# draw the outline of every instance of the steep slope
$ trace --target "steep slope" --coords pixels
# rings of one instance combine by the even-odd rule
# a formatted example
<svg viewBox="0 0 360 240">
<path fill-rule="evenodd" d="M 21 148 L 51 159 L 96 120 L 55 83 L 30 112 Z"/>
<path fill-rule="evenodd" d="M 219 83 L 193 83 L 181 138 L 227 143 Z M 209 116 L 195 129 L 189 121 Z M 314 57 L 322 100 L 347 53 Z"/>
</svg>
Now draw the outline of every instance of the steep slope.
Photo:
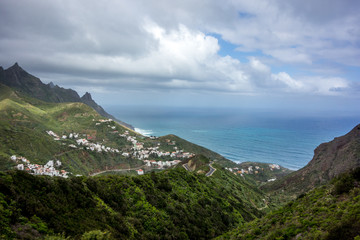
<svg viewBox="0 0 360 240">
<path fill-rule="evenodd" d="M 86 92 L 81 98 L 81 102 L 82 102 L 91 107 L 101 115 L 107 118 L 113 119 L 117 121 L 118 123 L 131 129 L 135 129 L 131 125 L 119 120 L 118 120 L 112 115 L 108 113 L 99 105 L 93 100 L 90 93 Z"/>
<path fill-rule="evenodd" d="M 333 178 L 338 175 L 356 168 L 360 166 L 360 125 L 357 125 L 346 135 L 336 138 L 330 142 L 322 144 L 315 149 L 313 159 L 303 168 L 293 173 L 286 176 L 278 181 L 265 185 L 263 189 L 270 192 L 274 192 L 285 191 L 295 196 L 301 193 L 303 193 L 315 187 L 326 183 Z"/>
<path fill-rule="evenodd" d="M 77 92 L 71 89 L 65 89 L 51 83 L 47 84 L 42 83 L 40 79 L 28 73 L 17 64 L 16 62 L 13 66 L 5 70 L 1 66 L 0 71 L 0 83 L 10 87 L 28 95 L 28 96 L 42 100 L 42 101 L 58 103 L 69 102 L 82 102 L 88 105 L 96 110 L 102 116 L 116 120 L 121 124 L 131 129 L 134 129 L 131 125 L 118 120 L 108 113 L 91 98 L 90 94 L 86 93 L 81 99 Z"/>
<path fill-rule="evenodd" d="M 34 176 L 21 172 L 0 173 L 0 238 L 9 239 L 27 236 L 27 239 L 35 239 L 45 235 L 54 235 L 62 232 L 64 237 L 78 238 L 84 234 L 100 234 L 110 236 L 115 239 L 210 239 L 238 225 L 263 215 L 262 211 L 257 209 L 254 201 L 262 201 L 263 196 L 262 192 L 256 192 L 242 181 L 233 181 L 232 176 L 221 170 L 217 171 L 218 177 L 210 178 L 188 172 L 183 168 L 176 169 L 134 177 L 109 176 L 105 177 L 81 177 L 66 179 Z"/>
<path fill-rule="evenodd" d="M 18 90 L 32 97 L 48 102 L 80 102 L 80 98 L 78 94 L 74 90 L 61 88 L 57 86 L 43 84 L 40 79 L 28 73 L 19 66 L 17 62 L 11 67 L 2 71 L 2 74 L 0 74 L 0 82 L 5 85 Z"/>
<path fill-rule="evenodd" d="M 324 239 L 328 240 L 347 239 L 360 239 L 360 167 L 354 171 L 337 177 L 329 183 L 321 187 L 319 187 L 305 194 L 300 195 L 296 200 L 290 202 L 285 206 L 275 211 L 268 214 L 264 217 L 246 224 L 216 239 Z"/>
</svg>

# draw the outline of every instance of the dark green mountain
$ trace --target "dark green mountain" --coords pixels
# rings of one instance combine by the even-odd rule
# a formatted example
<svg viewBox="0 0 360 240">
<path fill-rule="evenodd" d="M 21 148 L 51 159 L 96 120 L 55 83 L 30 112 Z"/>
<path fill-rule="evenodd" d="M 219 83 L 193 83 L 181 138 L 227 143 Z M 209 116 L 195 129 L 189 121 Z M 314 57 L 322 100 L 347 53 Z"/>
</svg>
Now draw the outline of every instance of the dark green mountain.
<svg viewBox="0 0 360 240">
<path fill-rule="evenodd" d="M 264 214 L 264 195 L 253 186 L 226 171 L 219 169 L 211 177 L 207 177 L 189 172 L 182 168 L 178 168 L 170 170 L 133 177 L 117 176 L 95 177 L 76 177 L 67 179 L 44 176 L 33 176 L 22 171 L 0 173 L 0 239 L 37 239 L 48 235 L 55 236 L 59 234 L 63 236 L 78 239 L 82 236 L 97 235 L 108 236 L 104 239 L 211 239 L 237 226 Z M 102 239 L 104 238 L 83 238 L 87 239 Z M 59 237 L 55 239 L 64 239 Z"/>
<path fill-rule="evenodd" d="M 102 116 L 116 120 L 121 124 L 129 128 L 134 129 L 131 125 L 116 119 L 116 118 L 109 114 L 91 98 L 91 94 L 87 93 L 82 97 L 80 97 L 75 90 L 69 89 L 65 89 L 51 83 L 47 84 L 42 83 L 40 79 L 28 73 L 19 66 L 17 62 L 13 66 L 5 70 L 1 66 L 0 71 L 0 83 L 1 83 L 25 94 L 28 96 L 47 102 L 61 103 L 66 102 L 82 102 L 90 106 L 96 110 Z"/>
</svg>

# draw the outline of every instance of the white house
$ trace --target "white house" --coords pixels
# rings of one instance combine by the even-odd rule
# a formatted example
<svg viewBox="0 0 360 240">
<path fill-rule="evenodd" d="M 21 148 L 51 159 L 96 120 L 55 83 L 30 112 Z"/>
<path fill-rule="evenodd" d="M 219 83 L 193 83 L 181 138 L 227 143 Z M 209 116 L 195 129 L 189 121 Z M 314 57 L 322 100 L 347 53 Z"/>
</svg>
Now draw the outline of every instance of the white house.
<svg viewBox="0 0 360 240">
<path fill-rule="evenodd" d="M 52 160 L 48 161 L 44 167 L 47 168 L 52 168 L 54 166 L 54 162 L 55 161 Z"/>
<path fill-rule="evenodd" d="M 18 164 L 17 167 L 18 170 L 24 170 L 24 164 Z"/>
</svg>

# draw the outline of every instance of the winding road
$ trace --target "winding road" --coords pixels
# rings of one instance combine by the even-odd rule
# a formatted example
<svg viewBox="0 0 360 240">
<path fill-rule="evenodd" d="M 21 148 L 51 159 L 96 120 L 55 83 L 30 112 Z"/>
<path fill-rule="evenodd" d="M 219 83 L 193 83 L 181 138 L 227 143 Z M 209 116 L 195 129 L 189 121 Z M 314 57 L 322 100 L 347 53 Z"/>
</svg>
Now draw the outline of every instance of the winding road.
<svg viewBox="0 0 360 240">
<path fill-rule="evenodd" d="M 210 176 L 216 171 L 216 169 L 212 167 L 211 163 L 209 164 L 210 170 L 208 173 L 207 172 L 205 176 L 209 177 Z"/>
<path fill-rule="evenodd" d="M 209 177 L 213 175 L 212 174 L 216 171 L 216 169 L 212 167 L 211 163 L 209 164 L 210 170 L 208 173 L 207 172 L 205 176 Z M 187 171 L 191 171 L 188 166 L 187 163 L 186 163 L 182 165 Z"/>
<path fill-rule="evenodd" d="M 107 172 L 121 172 L 125 171 L 136 170 L 146 167 L 146 165 L 142 165 L 144 166 L 140 166 L 135 168 L 119 169 L 116 169 L 106 170 L 98 172 L 91 174 L 90 175 L 90 176 L 94 176 Z"/>
</svg>

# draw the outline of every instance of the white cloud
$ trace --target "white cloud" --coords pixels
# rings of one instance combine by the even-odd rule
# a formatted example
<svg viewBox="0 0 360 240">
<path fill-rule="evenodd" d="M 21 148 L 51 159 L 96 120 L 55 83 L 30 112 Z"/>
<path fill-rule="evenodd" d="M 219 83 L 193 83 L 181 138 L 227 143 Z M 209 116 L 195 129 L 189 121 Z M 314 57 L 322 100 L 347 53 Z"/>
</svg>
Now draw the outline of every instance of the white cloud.
<svg viewBox="0 0 360 240">
<path fill-rule="evenodd" d="M 303 91 L 305 87 L 303 83 L 294 79 L 288 74 L 284 72 L 281 72 L 277 74 L 271 74 L 271 76 L 272 80 L 277 81 L 279 81 L 285 84 L 285 85 L 289 87 L 289 90 L 299 91 Z"/>
<path fill-rule="evenodd" d="M 358 45 L 360 41 L 360 16 L 356 10 L 359 5 L 359 1 L 312 1 L 310 5 L 300 1 L 253 1 L 241 0 L 233 1 L 199 0 L 149 1 L 141 0 L 127 1 L 123 0 L 102 2 L 91 0 L 87 1 L 55 0 L 50 3 L 37 0 L 19 0 L 15 1 L 0 1 L 0 21 L 6 23 L 0 25 L 0 62 L 10 64 L 17 61 L 28 70 L 50 78 L 50 73 L 55 78 L 70 86 L 73 81 L 79 87 L 89 88 L 102 86 L 101 91 L 117 89 L 165 89 L 220 92 L 240 94 L 263 94 L 300 93 L 326 95 L 336 95 L 345 94 L 352 85 L 343 77 L 338 77 L 339 69 L 334 75 L 324 63 L 343 64 L 347 66 L 359 66 L 360 52 Z M 220 56 L 220 45 L 213 33 L 234 44 L 239 51 L 247 51 L 247 57 L 254 51 L 259 51 L 262 56 L 248 58 L 248 63 L 231 56 Z M 287 70 L 288 65 L 306 70 L 310 74 L 290 74 Z M 274 72 L 274 66 L 284 66 L 284 69 Z M 317 77 L 311 69 L 322 69 Z"/>
<path fill-rule="evenodd" d="M 306 86 L 308 91 L 312 91 L 314 93 L 322 95 L 340 95 L 342 91 L 344 91 L 348 90 L 349 86 L 349 82 L 344 79 L 336 77 L 332 77 L 328 78 L 315 76 L 316 77 L 307 77 L 302 79 L 302 82 L 307 85 Z"/>
</svg>

